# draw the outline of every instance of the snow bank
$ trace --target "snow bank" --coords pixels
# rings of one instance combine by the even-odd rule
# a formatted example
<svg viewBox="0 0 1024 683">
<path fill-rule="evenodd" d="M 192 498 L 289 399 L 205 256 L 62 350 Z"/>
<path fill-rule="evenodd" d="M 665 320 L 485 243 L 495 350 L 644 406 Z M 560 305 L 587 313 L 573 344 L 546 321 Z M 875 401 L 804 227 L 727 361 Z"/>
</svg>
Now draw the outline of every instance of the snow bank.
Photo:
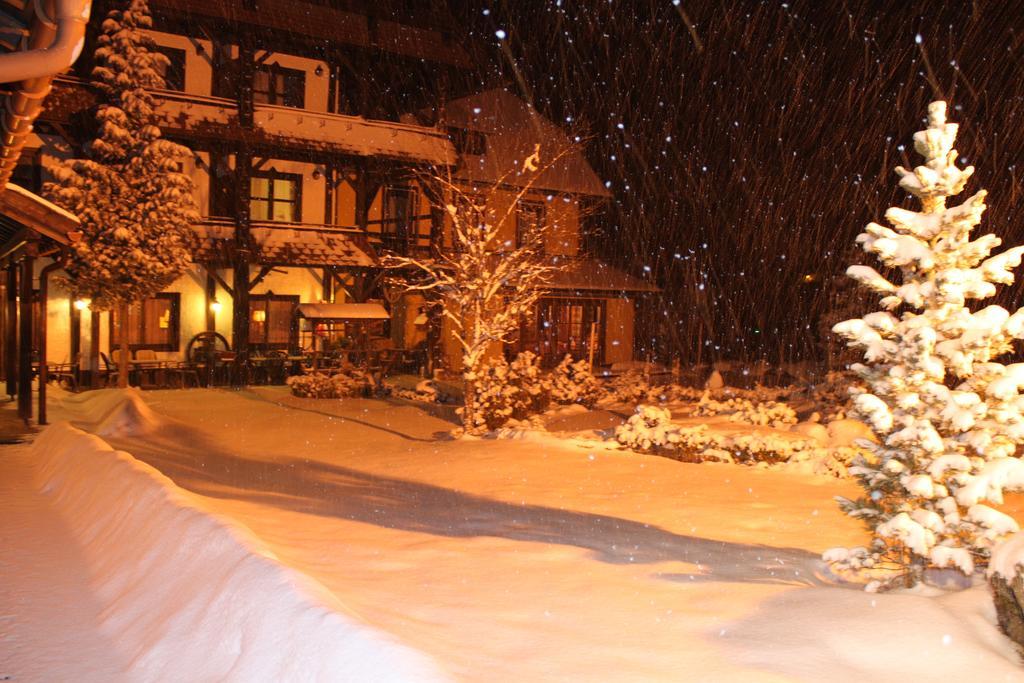
<svg viewBox="0 0 1024 683">
<path fill-rule="evenodd" d="M 66 404 L 74 407 L 76 417 L 89 425 L 91 431 L 101 436 L 120 438 L 145 435 L 154 431 L 162 425 L 162 421 L 145 402 L 139 389 L 135 388 L 125 389 L 105 389 L 97 391 L 71 395 L 63 399 Z"/>
<path fill-rule="evenodd" d="M 209 513 L 200 498 L 181 489 L 154 468 L 63 422 L 49 427 L 32 445 L 42 486 L 65 517 L 90 566 L 94 591 L 104 608 L 104 630 L 132 661 L 132 677 L 144 680 L 278 681 L 282 680 L 429 681 L 443 678 L 427 657 L 394 642 L 348 614 L 330 593 L 306 576 L 285 567 L 244 526 Z M 95 412 L 111 434 L 154 425 L 156 419 L 137 395 L 130 393 L 111 399 L 103 396 Z"/>
</svg>

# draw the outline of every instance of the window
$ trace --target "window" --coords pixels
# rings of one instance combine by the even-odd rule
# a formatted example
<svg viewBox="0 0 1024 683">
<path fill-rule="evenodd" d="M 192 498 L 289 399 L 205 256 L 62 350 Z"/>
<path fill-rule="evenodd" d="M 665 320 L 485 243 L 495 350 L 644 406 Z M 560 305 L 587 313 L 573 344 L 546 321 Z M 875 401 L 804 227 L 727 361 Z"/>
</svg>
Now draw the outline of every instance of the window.
<svg viewBox="0 0 1024 683">
<path fill-rule="evenodd" d="M 414 223 L 416 202 L 417 195 L 415 189 L 408 187 L 394 186 L 385 188 L 383 200 L 383 211 L 381 231 L 382 235 L 382 241 L 385 247 L 404 254 L 407 250 L 410 237 L 415 236 L 415 227 Z"/>
<path fill-rule="evenodd" d="M 169 90 L 180 91 L 185 91 L 185 50 L 181 49 L 161 46 L 156 46 L 155 51 L 164 55 L 168 60 L 168 64 L 160 64 L 156 65 L 156 70 L 162 77 L 165 83 L 165 88 Z"/>
<path fill-rule="evenodd" d="M 289 69 L 274 64 L 259 66 L 253 76 L 253 102 L 299 108 L 304 108 L 305 73 L 299 70 Z"/>
<path fill-rule="evenodd" d="M 130 350 L 147 349 L 162 351 L 177 351 L 179 346 L 179 325 L 180 293 L 160 293 L 140 303 L 134 303 L 129 306 L 127 322 L 128 342 Z M 116 308 L 111 311 L 110 322 L 111 349 L 120 348 L 121 330 L 120 309 Z"/>
<path fill-rule="evenodd" d="M 250 343 L 262 346 L 266 349 L 289 349 L 297 347 L 298 337 L 297 319 L 295 313 L 299 300 L 299 296 L 265 294 L 250 296 L 250 326 L 249 339 Z"/>
<path fill-rule="evenodd" d="M 545 207 L 543 202 L 522 200 L 518 202 L 516 213 L 516 245 L 520 247 L 527 243 L 531 239 L 531 235 L 535 235 L 545 226 Z"/>
<path fill-rule="evenodd" d="M 253 173 L 250 182 L 250 216 L 253 221 L 301 222 L 300 203 L 301 175 L 270 172 L 268 173 Z"/>
<path fill-rule="evenodd" d="M 521 333 L 521 349 L 536 351 L 545 365 L 557 364 L 567 353 L 578 359 L 588 359 L 591 339 L 594 343 L 594 360 L 596 364 L 603 361 L 603 344 L 605 333 L 605 301 L 597 299 L 574 298 L 570 299 L 544 298 L 538 303 L 536 319 L 527 322 Z"/>
<path fill-rule="evenodd" d="M 448 135 L 458 153 L 468 155 L 481 156 L 486 153 L 486 135 L 478 131 L 455 127 L 448 127 Z"/>
</svg>

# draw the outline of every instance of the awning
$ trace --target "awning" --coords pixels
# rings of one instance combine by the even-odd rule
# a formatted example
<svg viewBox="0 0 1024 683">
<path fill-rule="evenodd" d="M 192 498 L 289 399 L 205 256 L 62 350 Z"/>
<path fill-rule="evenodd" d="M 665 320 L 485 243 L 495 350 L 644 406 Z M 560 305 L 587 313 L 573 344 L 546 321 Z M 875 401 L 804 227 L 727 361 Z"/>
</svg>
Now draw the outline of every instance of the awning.
<svg viewBox="0 0 1024 683">
<path fill-rule="evenodd" d="M 373 303 L 307 303 L 298 305 L 298 313 L 300 317 L 319 320 L 385 320 L 390 319 L 390 315 L 381 304 Z"/>
</svg>

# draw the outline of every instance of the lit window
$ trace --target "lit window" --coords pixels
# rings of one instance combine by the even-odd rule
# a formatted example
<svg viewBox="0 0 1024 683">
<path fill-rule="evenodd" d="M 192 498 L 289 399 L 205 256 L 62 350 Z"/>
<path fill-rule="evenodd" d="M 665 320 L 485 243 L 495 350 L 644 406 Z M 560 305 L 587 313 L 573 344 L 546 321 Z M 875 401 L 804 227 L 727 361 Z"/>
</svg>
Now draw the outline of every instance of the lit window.
<svg viewBox="0 0 1024 683">
<path fill-rule="evenodd" d="M 300 222 L 300 189 L 301 177 L 294 174 L 268 173 L 253 174 L 250 180 L 250 216 L 253 221 Z"/>
</svg>

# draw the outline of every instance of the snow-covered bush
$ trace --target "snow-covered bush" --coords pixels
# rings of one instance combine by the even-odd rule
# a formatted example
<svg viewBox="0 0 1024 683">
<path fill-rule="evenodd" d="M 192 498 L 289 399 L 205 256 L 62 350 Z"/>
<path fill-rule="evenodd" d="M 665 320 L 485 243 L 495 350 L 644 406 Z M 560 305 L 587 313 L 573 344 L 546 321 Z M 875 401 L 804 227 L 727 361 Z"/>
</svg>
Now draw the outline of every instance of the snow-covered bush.
<svg viewBox="0 0 1024 683">
<path fill-rule="evenodd" d="M 867 252 L 875 254 L 886 268 L 900 271 L 900 281 L 896 284 L 869 266 L 851 266 L 847 272 L 852 278 L 881 295 L 882 310 L 835 325 L 835 331 L 864 353 L 865 363 L 852 366 L 863 383 L 853 397 L 853 416 L 869 423 L 879 443 L 864 443 L 870 454 L 851 469 L 866 493 L 860 500 L 840 500 L 845 512 L 864 521 L 873 530 L 873 542 L 867 553 L 848 554 L 835 564 L 847 568 L 887 567 L 899 574 L 894 579 L 916 584 L 927 567 L 955 567 L 968 574 L 988 558 L 992 545 L 1018 528 L 1013 519 L 981 502 L 1001 503 L 1003 490 L 1024 486 L 1024 466 L 1013 454 L 1024 437 L 1023 400 L 1024 364 L 1003 365 L 993 360 L 1012 349 L 1012 340 L 1024 338 L 1024 309 L 1011 313 L 993 304 L 973 312 L 965 302 L 993 297 L 996 284 L 1010 284 L 1024 251 L 1022 246 L 989 256 L 1002 240 L 990 233 L 972 241 L 969 233 L 980 222 L 986 193 L 983 189 L 958 206 L 946 207 L 946 198 L 960 193 L 974 169 L 955 166 L 957 124 L 947 123 L 945 102 L 933 102 L 928 109 L 928 128 L 913 135 L 916 149 L 926 162 L 912 171 L 897 167 L 901 187 L 922 201 L 921 212 L 894 207 L 885 213 L 893 228 L 870 222 L 857 240 Z"/>
<path fill-rule="evenodd" d="M 368 378 L 362 373 L 357 370 L 350 373 L 339 373 L 332 375 L 321 373 L 314 373 L 290 377 L 287 381 L 293 395 L 305 398 L 340 398 L 361 396 L 366 393 L 370 385 Z"/>
<path fill-rule="evenodd" d="M 416 384 L 414 388 L 410 389 L 395 385 L 386 385 L 386 390 L 393 396 L 404 399 L 428 403 L 441 403 L 446 401 L 448 397 L 443 393 L 437 383 L 431 379 L 424 379 Z"/>
<path fill-rule="evenodd" d="M 618 442 L 625 447 L 638 452 L 661 452 L 678 450 L 680 441 L 680 428 L 671 422 L 671 413 L 667 410 L 656 406 L 638 405 L 634 415 L 616 429 L 615 435 Z"/>
<path fill-rule="evenodd" d="M 519 353 L 509 365 L 509 381 L 514 384 L 518 391 L 514 396 L 513 417 L 519 419 L 538 414 L 547 409 L 551 400 L 551 385 L 549 378 L 545 376 L 540 366 L 540 359 L 535 353 L 528 351 Z"/>
<path fill-rule="evenodd" d="M 640 405 L 626 423 L 616 429 L 616 439 L 622 446 L 638 452 L 653 453 L 688 462 L 712 461 L 752 465 L 791 462 L 810 462 L 819 464 L 813 471 L 842 477 L 846 471 L 845 464 L 853 449 L 828 450 L 812 440 L 793 435 L 754 433 L 724 433 L 709 429 L 707 425 L 683 427 L 671 422 L 671 413 L 666 409 L 655 406 Z"/>
<path fill-rule="evenodd" d="M 694 410 L 693 414 L 697 416 L 712 416 L 726 414 L 730 421 L 762 426 L 783 427 L 798 423 L 796 413 L 787 405 L 773 401 L 755 402 L 742 398 L 731 398 L 724 401 L 715 401 L 706 392 L 701 398 Z"/>
<path fill-rule="evenodd" d="M 479 433 L 498 429 L 511 419 L 522 420 L 545 410 L 550 402 L 548 385 L 539 366 L 539 359 L 532 352 L 522 352 L 510 364 L 502 357 L 493 358 L 483 363 L 477 373 L 475 381 L 476 391 L 476 403 L 475 416 L 467 417 L 466 429 L 472 433 Z"/>
<path fill-rule="evenodd" d="M 585 360 L 574 361 L 570 355 L 566 355 L 562 361 L 553 369 L 548 378 L 551 400 L 559 404 L 580 404 L 591 408 L 596 402 L 600 393 L 600 387 L 589 366 Z"/>
<path fill-rule="evenodd" d="M 646 399 L 651 388 L 647 379 L 639 372 L 631 370 L 613 377 L 606 382 L 604 386 L 606 397 L 609 402 L 629 404 L 636 404 Z"/>
</svg>

